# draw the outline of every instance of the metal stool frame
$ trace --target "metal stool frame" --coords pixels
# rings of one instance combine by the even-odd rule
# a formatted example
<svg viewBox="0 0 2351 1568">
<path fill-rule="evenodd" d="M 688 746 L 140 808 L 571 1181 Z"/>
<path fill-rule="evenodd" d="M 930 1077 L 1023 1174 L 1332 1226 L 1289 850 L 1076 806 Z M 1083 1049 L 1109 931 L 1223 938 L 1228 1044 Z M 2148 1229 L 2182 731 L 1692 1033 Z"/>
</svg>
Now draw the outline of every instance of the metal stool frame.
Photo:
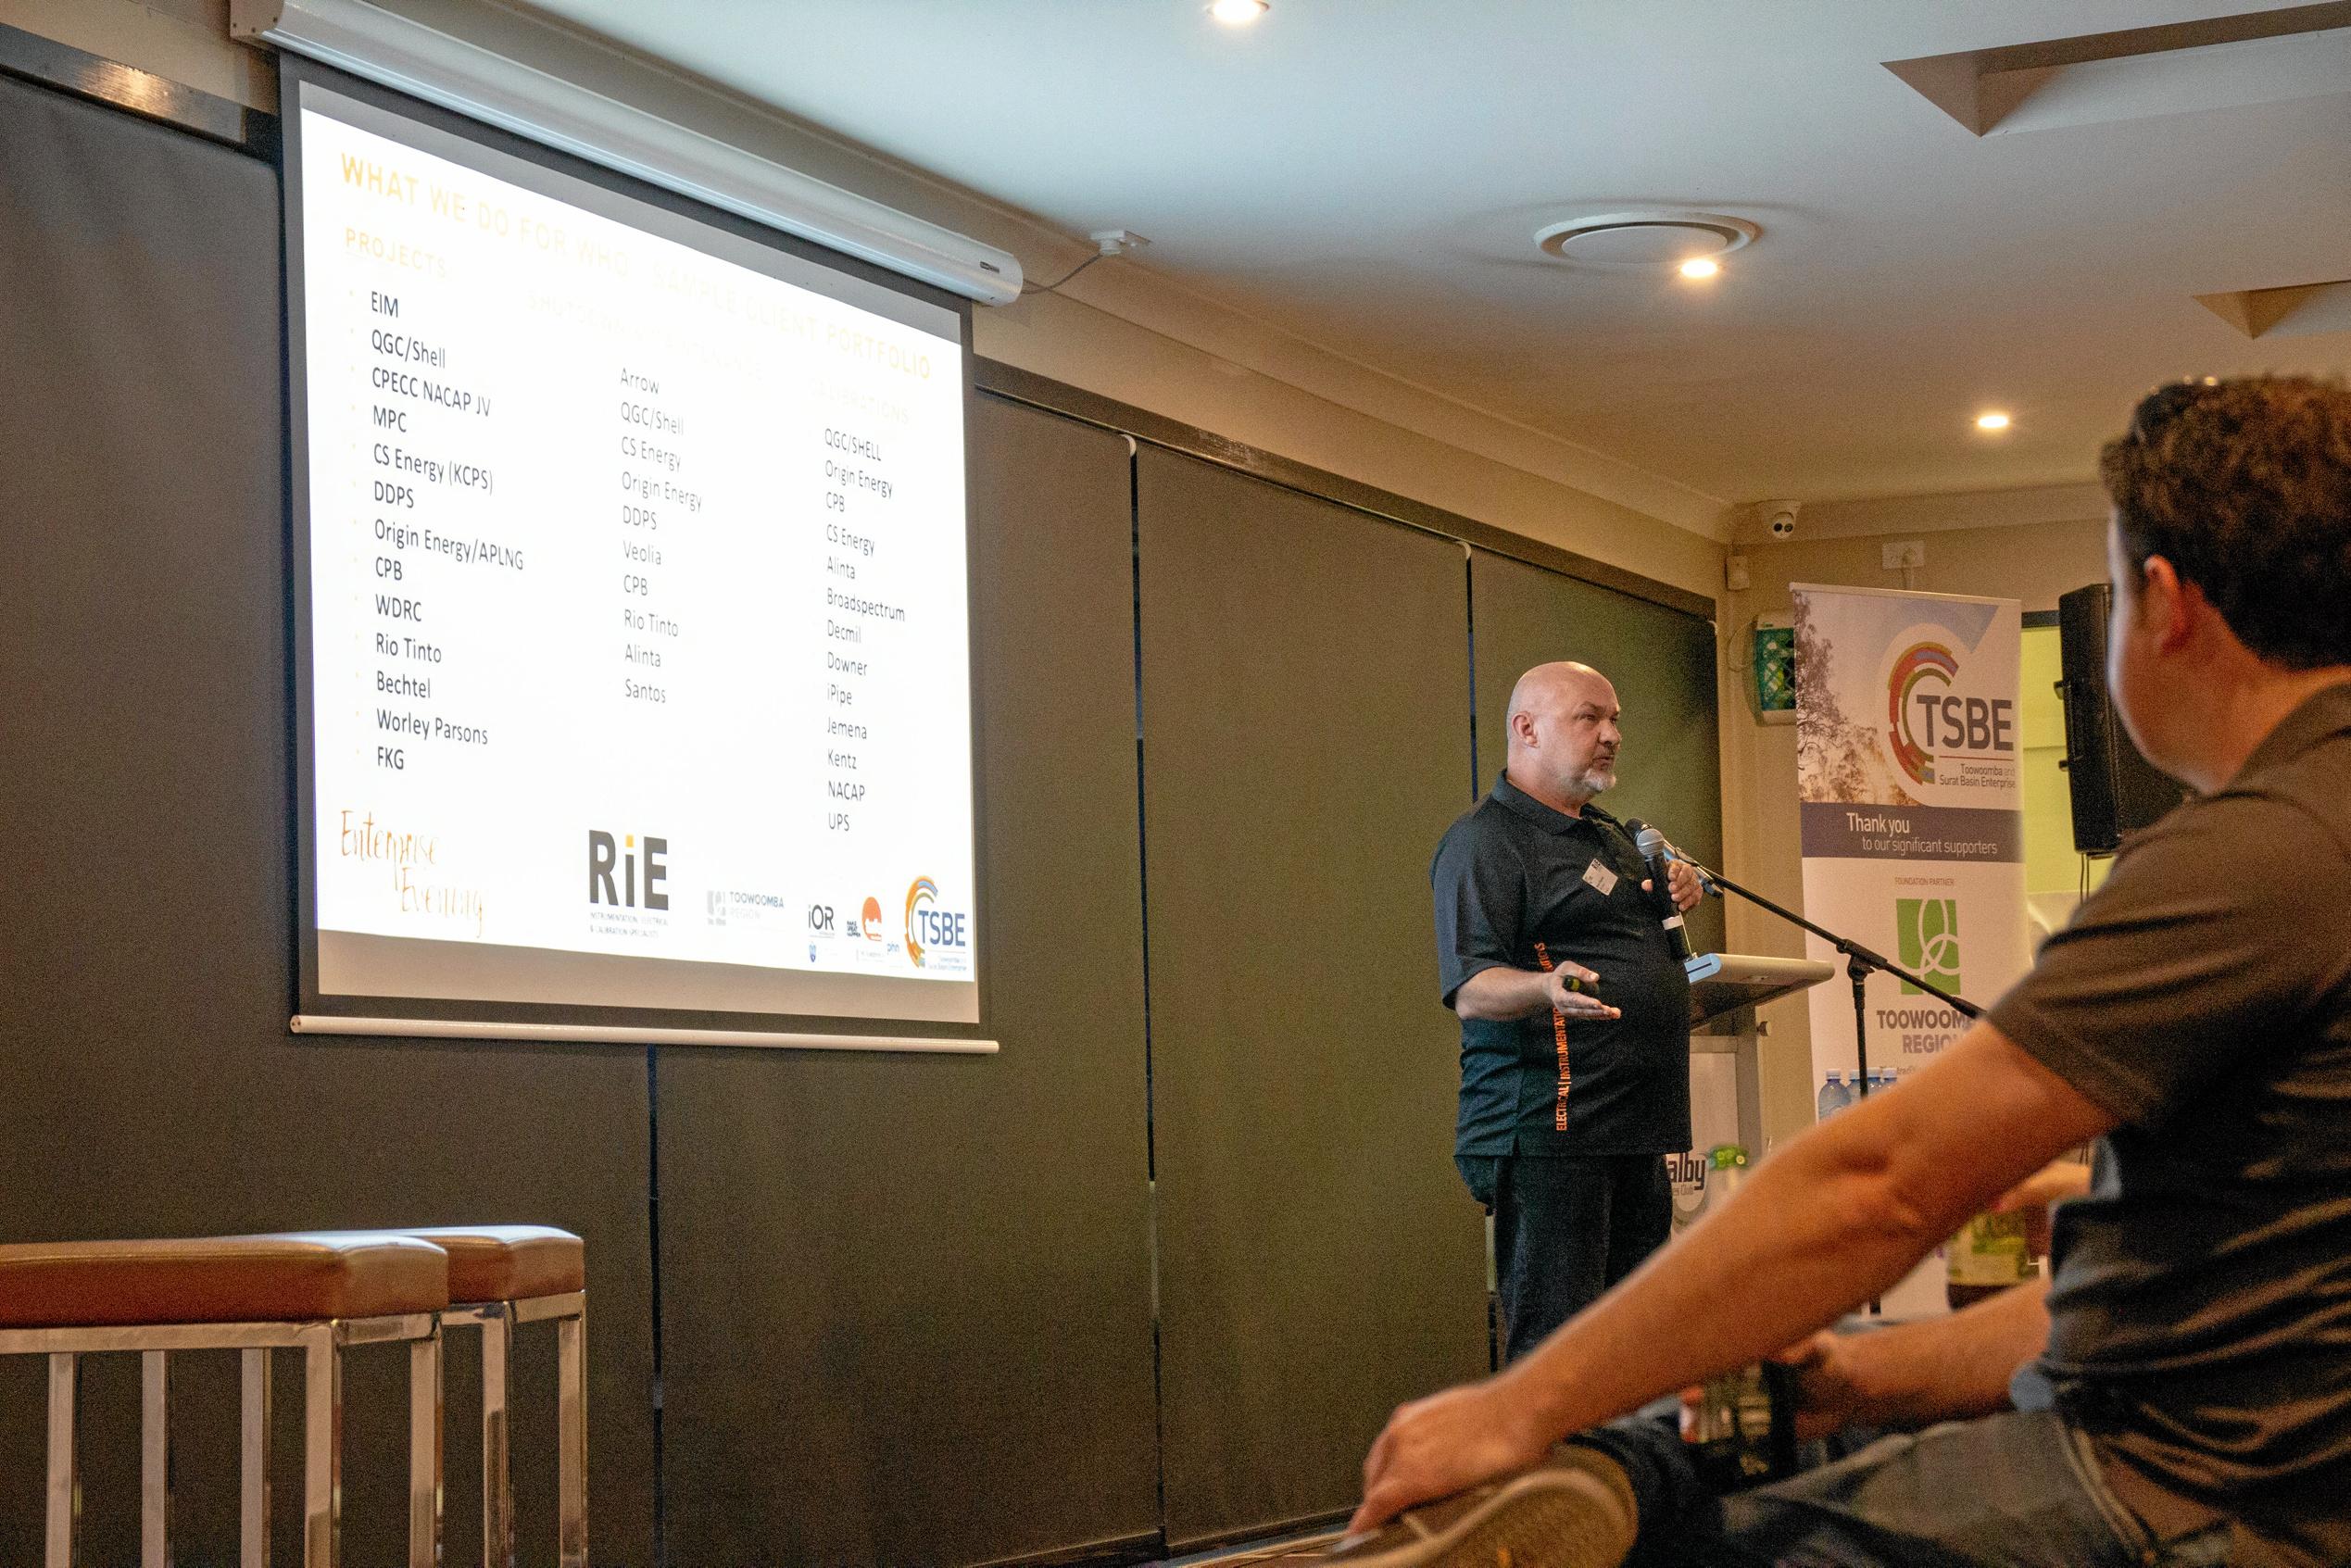
<svg viewBox="0 0 2351 1568">
<path fill-rule="evenodd" d="M 479 1326 L 483 1336 L 483 1524 L 485 1568 L 517 1568 L 514 1501 L 509 1469 L 510 1374 L 513 1329 L 526 1323 L 551 1320 L 557 1326 L 559 1366 L 559 1568 L 586 1568 L 585 1291 L 491 1302 L 454 1303 L 440 1314 L 443 1325 Z"/>
<path fill-rule="evenodd" d="M 304 1568 L 340 1568 L 342 1353 L 350 1347 L 407 1342 L 410 1364 L 409 1568 L 438 1568 L 441 1555 L 443 1432 L 442 1340 L 438 1314 L 425 1311 L 380 1317 L 295 1322 L 171 1323 L 0 1329 L 0 1355 L 45 1354 L 48 1360 L 46 1518 L 44 1568 L 74 1568 L 82 1501 L 75 1433 L 81 1356 L 135 1351 L 142 1356 L 141 1568 L 170 1568 L 169 1356 L 173 1352 L 235 1349 L 242 1353 L 239 1568 L 267 1568 L 270 1557 L 269 1429 L 271 1404 L 270 1350 L 286 1347 L 303 1351 L 305 1411 Z"/>
</svg>

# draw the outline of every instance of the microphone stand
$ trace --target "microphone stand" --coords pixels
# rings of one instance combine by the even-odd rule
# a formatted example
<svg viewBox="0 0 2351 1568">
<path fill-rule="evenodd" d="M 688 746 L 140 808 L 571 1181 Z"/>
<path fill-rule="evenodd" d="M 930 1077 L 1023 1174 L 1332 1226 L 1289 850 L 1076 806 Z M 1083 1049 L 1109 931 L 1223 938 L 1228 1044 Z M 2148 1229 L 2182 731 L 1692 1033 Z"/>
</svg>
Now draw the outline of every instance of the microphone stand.
<svg viewBox="0 0 2351 1568">
<path fill-rule="evenodd" d="M 1716 894 L 1732 893 L 1821 939 L 1845 957 L 1853 1000 L 1860 1098 L 1869 1094 L 1867 1035 L 1866 980 L 1872 972 L 1887 972 L 1942 1000 L 1970 1019 L 1980 1016 L 1984 1009 L 1932 984 L 1862 945 L 1839 935 L 1721 875 L 1685 857 L 1681 857 L 1698 872 L 1706 889 Z"/>
</svg>

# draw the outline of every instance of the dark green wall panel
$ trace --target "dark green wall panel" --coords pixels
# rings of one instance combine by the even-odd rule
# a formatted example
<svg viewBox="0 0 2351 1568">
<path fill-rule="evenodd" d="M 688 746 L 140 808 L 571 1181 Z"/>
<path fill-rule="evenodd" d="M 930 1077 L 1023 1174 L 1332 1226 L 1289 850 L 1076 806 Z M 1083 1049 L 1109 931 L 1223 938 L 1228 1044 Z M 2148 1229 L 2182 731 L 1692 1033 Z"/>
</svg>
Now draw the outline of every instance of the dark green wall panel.
<svg viewBox="0 0 2351 1568">
<path fill-rule="evenodd" d="M 31 1240 L 477 1222 L 554 1223 L 587 1238 L 593 1530 L 599 1562 L 651 1561 L 650 1279 L 647 1233 L 646 1060 L 643 1051 L 294 1039 L 288 1033 L 294 949 L 277 183 L 270 167 L 208 143 L 16 82 L 0 85 L 0 841 L 8 844 L 8 927 L 0 950 L 0 1238 Z M 405 1357 L 356 1351 L 346 1445 L 346 1561 L 359 1568 L 404 1561 Z M 180 1562 L 234 1561 L 234 1358 L 180 1357 Z M 85 1406 L 91 1562 L 136 1557 L 136 1369 L 94 1361 Z M 38 1562 L 42 1423 L 37 1362 L 0 1365 L 0 1562 Z M 529 1541 L 552 1547 L 552 1344 L 541 1329 L 523 1350 L 515 1444 Z M 448 1560 L 479 1557 L 475 1511 L 471 1342 L 460 1342 L 451 1379 Z M 297 1561 L 299 1375 L 281 1356 L 278 1560 Z"/>
<path fill-rule="evenodd" d="M 1038 1553 L 1156 1530 L 1140 895 L 1138 868 L 1129 467 L 1123 438 L 984 397 L 974 409 L 973 496 L 985 808 L 983 955 L 999 1056 L 980 1058 L 668 1049 L 659 1059 L 669 1561 L 678 1564 L 953 1563 Z"/>
<path fill-rule="evenodd" d="M 1465 804 L 1469 760 L 1464 556 L 1461 546 L 1150 447 L 1137 469 L 1166 1521 L 1173 1545 L 1341 1510 L 1358 1494 L 1362 1456 L 1394 1403 L 1486 1369 L 1482 1223 L 1450 1163 L 1459 1037 L 1438 996 L 1427 869 L 1438 836 Z"/>
<path fill-rule="evenodd" d="M 1508 696 L 1518 675 L 1537 663 L 1576 659 L 1601 671 L 1616 687 L 1624 711 L 1617 787 L 1600 801 L 1612 814 L 1652 822 L 1678 847 L 1708 866 L 1722 866 L 1721 808 L 1716 650 L 1712 624 L 1670 608 L 1481 550 L 1471 553 L 1472 612 L 1475 640 L 1479 791 L 1487 790 L 1506 761 Z M 1690 916 L 1691 944 L 1701 951 L 1720 947 L 1723 926 L 1719 902 L 1710 899 Z"/>
</svg>

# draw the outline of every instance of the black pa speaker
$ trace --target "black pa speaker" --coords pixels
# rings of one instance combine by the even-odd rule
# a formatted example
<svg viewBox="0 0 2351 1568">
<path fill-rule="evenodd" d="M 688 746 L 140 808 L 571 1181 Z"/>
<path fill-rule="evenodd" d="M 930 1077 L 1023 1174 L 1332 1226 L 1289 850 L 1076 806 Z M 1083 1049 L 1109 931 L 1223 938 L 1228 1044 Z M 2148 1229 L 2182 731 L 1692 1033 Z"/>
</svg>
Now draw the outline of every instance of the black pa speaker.
<svg viewBox="0 0 2351 1568">
<path fill-rule="evenodd" d="M 2074 844 L 2079 852 L 2096 855 L 2113 854 L 2124 835 L 2148 826 L 2182 802 L 2186 791 L 2147 761 L 2131 742 L 2110 698 L 2106 679 L 2110 586 L 2103 582 L 2061 595 L 2058 603 L 2066 752 L 2064 762 L 2070 786 Z"/>
</svg>

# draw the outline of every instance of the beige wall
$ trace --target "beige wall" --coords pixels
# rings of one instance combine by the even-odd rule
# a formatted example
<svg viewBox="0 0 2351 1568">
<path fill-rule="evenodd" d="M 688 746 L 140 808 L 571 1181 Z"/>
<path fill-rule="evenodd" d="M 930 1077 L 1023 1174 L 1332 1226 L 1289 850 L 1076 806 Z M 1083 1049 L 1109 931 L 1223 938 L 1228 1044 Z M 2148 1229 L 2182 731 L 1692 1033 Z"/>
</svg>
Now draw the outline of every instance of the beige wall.
<svg viewBox="0 0 2351 1568">
<path fill-rule="evenodd" d="M 1033 294 L 1014 306 L 976 312 L 976 351 L 1130 405 L 1705 596 L 1716 593 L 1731 510 L 1716 498 L 1381 374 L 1224 307 L 1133 262 L 1103 262 L 1059 294 Z M 474 0 L 378 0 L 391 8 L 873 198 L 1016 253 L 1033 278 L 1059 278 L 1089 254 L 1085 246 L 1031 217 L 595 40 Z M 274 69 L 265 54 L 228 41 L 228 0 L 0 0 L 0 20 L 257 107 L 275 108 Z"/>
<path fill-rule="evenodd" d="M 1 22 L 255 108 L 275 111 L 276 82 L 273 69 L 262 56 L 227 44 L 228 0 L 0 0 Z"/>
<path fill-rule="evenodd" d="M 1802 909 L 1799 812 L 1795 794 L 1796 727 L 1758 723 L 1747 700 L 1748 678 L 1743 664 L 1747 630 L 1760 612 L 1788 612 L 1792 582 L 1900 589 L 1904 573 L 1881 566 L 1883 545 L 1914 538 L 1926 548 L 1926 562 L 1908 585 L 1921 591 L 2018 598 L 2027 611 L 2054 609 L 2058 594 L 2105 578 L 2104 520 L 2088 495 L 2075 495 L 2052 507 L 2044 493 L 2033 493 L 2033 512 L 2075 510 L 2076 517 L 1975 526 L 1919 528 L 1915 503 L 1882 503 L 1882 510 L 1905 525 L 1895 532 L 1845 533 L 1834 538 L 1806 539 L 1801 518 L 1797 537 L 1788 542 L 1741 542 L 1733 548 L 1750 576 L 1749 589 L 1723 596 L 1721 693 L 1727 875 L 1791 908 Z M 1805 1002 L 1794 997 L 1766 1010 L 1771 1032 L 1763 1044 L 1764 1120 L 1767 1143 L 1792 1135 L 1814 1119 Z M 1803 935 L 1775 918 L 1733 901 L 1728 924 L 1729 947 L 1735 951 L 1803 956 Z M 1959 514 L 1996 518 L 2021 509 L 2019 496 L 1939 498 L 1960 507 Z M 1834 521 L 1838 527 L 1865 527 L 1872 520 L 1867 510 L 1853 507 Z"/>
</svg>

